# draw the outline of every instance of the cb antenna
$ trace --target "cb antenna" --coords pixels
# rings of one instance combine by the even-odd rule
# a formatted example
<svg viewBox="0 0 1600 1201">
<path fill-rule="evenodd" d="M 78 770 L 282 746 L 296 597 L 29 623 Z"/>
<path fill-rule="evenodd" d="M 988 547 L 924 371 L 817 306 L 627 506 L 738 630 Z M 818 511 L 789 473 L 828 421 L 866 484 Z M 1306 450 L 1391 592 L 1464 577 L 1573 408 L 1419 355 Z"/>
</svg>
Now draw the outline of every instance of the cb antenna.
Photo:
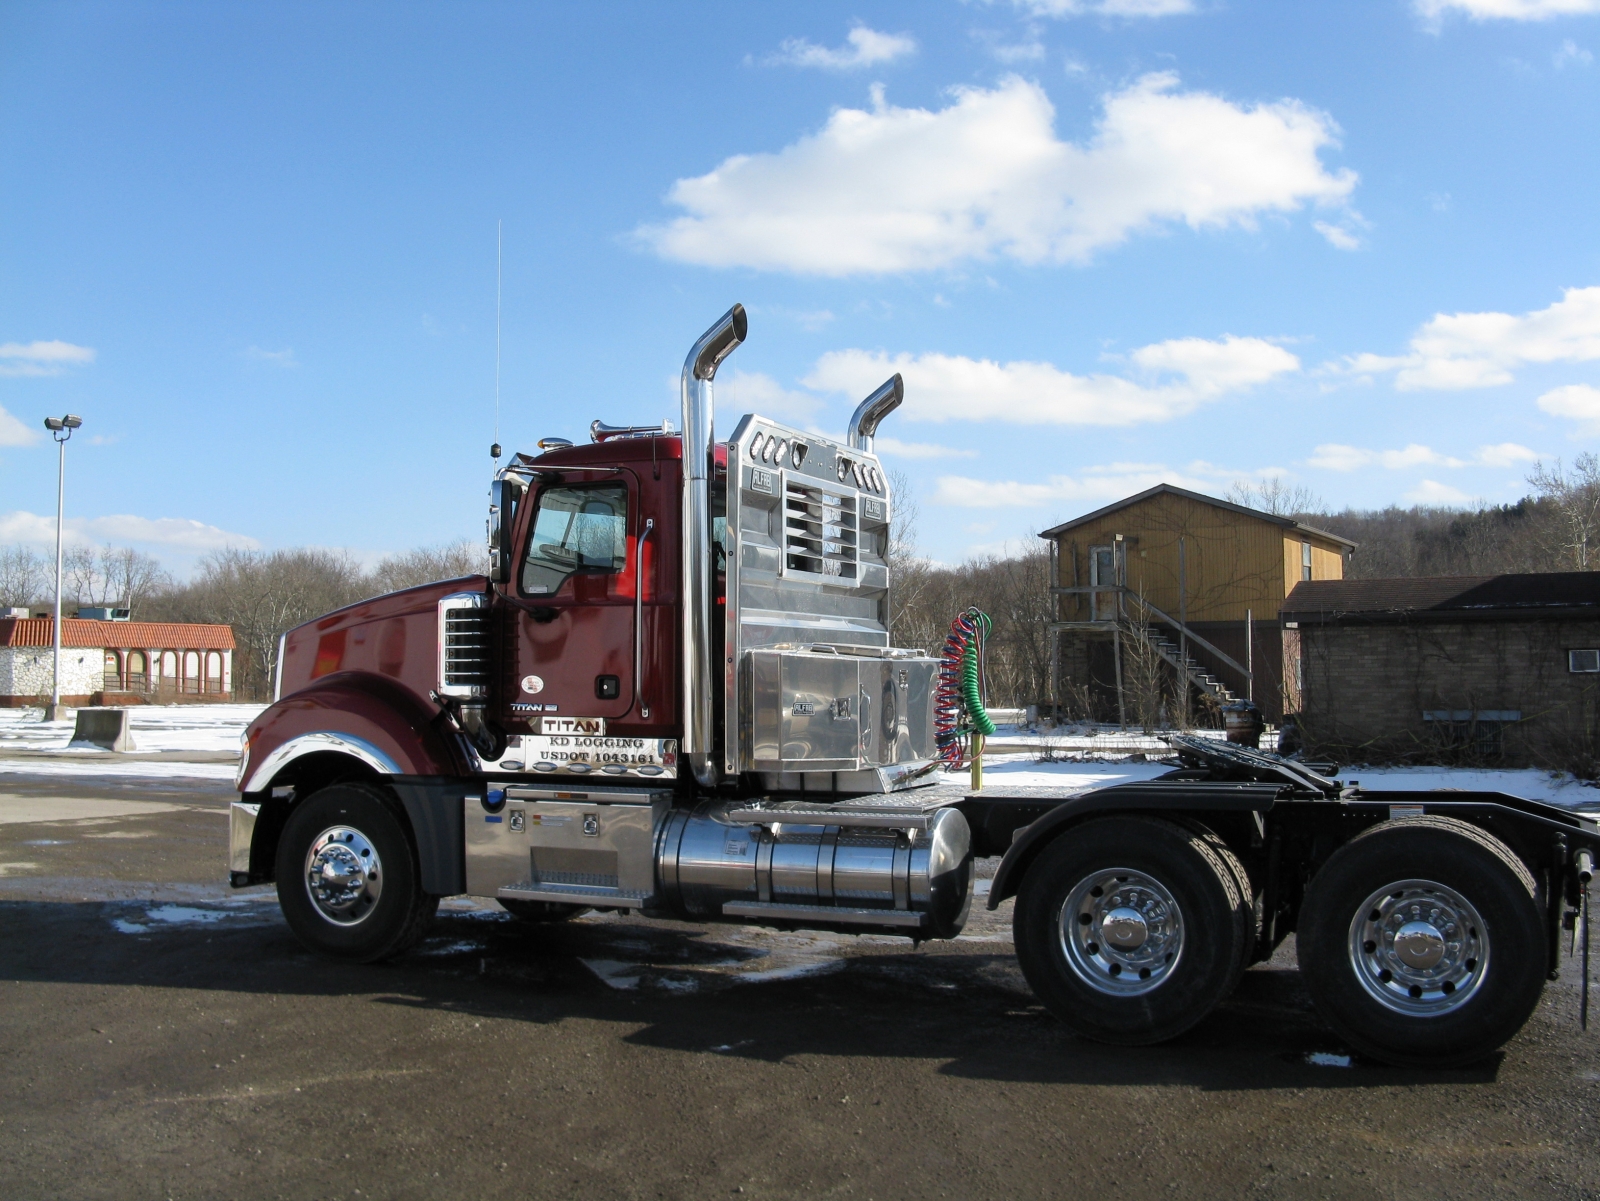
<svg viewBox="0 0 1600 1201">
<path fill-rule="evenodd" d="M 495 400 L 494 440 L 490 449 L 491 458 L 497 463 L 501 455 L 500 432 L 501 321 L 502 299 L 502 274 L 503 218 L 497 221 L 496 322 Z"/>
</svg>

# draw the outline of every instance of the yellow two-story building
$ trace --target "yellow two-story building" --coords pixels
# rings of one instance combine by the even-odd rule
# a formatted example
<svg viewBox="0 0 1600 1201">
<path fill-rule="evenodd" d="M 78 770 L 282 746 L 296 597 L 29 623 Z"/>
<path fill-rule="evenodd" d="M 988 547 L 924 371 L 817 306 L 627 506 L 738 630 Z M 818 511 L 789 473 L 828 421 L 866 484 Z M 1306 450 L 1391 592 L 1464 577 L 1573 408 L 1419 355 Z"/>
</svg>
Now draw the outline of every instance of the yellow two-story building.
<svg viewBox="0 0 1600 1201">
<path fill-rule="evenodd" d="M 1282 647 L 1278 616 L 1286 595 L 1302 580 L 1340 580 L 1355 542 L 1292 519 L 1163 484 L 1042 532 L 1051 543 L 1055 584 L 1056 701 L 1073 699 L 1103 720 L 1131 720 L 1129 690 L 1136 681 L 1147 698 L 1153 685 L 1152 664 L 1159 664 L 1169 703 L 1178 704 L 1188 688 L 1188 707 L 1252 698 L 1270 721 L 1282 714 Z"/>
</svg>

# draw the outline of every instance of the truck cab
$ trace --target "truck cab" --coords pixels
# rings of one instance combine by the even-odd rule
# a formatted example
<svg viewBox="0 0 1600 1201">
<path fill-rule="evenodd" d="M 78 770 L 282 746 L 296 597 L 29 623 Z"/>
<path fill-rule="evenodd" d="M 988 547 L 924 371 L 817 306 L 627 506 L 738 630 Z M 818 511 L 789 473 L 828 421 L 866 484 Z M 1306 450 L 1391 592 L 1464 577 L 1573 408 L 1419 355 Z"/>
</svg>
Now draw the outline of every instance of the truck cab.
<svg viewBox="0 0 1600 1201">
<path fill-rule="evenodd" d="M 935 779 L 934 658 L 890 643 L 888 547 L 894 497 L 871 442 L 879 423 L 904 397 L 898 374 L 861 402 L 844 443 L 747 413 L 716 439 L 712 388 L 717 368 L 746 335 L 744 310 L 737 305 L 693 345 L 683 370 L 681 428 L 592 426 L 588 445 L 548 438 L 498 471 L 491 493 L 488 572 L 362 601 L 287 632 L 280 645 L 274 703 L 247 729 L 233 829 L 234 883 L 276 882 L 292 927 L 315 948 L 362 959 L 394 954 L 420 923 L 398 899 L 472 893 L 536 914 L 613 907 L 752 920 L 774 913 L 809 924 L 954 933 L 965 914 L 973 866 L 966 822 L 959 810 L 914 800 Z M 385 855 L 371 829 L 392 825 Z"/>
</svg>

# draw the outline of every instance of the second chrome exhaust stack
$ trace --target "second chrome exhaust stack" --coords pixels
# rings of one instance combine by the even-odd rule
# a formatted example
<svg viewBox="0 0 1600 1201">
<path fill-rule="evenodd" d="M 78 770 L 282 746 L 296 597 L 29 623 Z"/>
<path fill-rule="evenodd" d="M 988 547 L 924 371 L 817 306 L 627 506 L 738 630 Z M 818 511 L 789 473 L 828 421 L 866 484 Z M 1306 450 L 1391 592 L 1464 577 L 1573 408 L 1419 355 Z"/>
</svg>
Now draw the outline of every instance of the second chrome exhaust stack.
<svg viewBox="0 0 1600 1201">
<path fill-rule="evenodd" d="M 904 395 L 903 379 L 900 373 L 896 373 L 861 402 L 852 416 L 848 428 L 848 443 L 852 448 L 869 453 L 873 452 L 873 440 L 880 422 L 902 403 Z"/>
<path fill-rule="evenodd" d="M 682 573 L 681 636 L 683 660 L 681 707 L 683 728 L 680 754 L 686 758 L 697 781 L 706 788 L 715 785 L 718 775 L 713 753 L 714 721 L 713 690 L 720 676 L 710 658 L 713 645 L 711 579 L 713 556 L 709 493 L 715 453 L 713 380 L 720 363 L 740 345 L 747 334 L 747 317 L 742 305 L 736 304 L 695 342 L 685 361 L 681 378 L 683 478 L 681 535 Z"/>
</svg>

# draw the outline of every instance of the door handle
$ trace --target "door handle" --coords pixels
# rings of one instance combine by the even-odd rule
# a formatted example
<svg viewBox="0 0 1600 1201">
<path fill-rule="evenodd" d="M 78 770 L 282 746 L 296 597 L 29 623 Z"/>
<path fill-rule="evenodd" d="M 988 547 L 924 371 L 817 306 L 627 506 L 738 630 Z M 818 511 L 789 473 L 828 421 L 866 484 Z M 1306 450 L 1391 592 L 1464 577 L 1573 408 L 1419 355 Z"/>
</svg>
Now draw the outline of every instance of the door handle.
<svg viewBox="0 0 1600 1201">
<path fill-rule="evenodd" d="M 642 690 L 642 599 L 643 559 L 645 543 L 653 529 L 653 519 L 646 519 L 643 528 L 636 541 L 635 608 L 633 695 L 634 706 L 642 719 L 648 720 L 650 715 L 649 709 L 641 704 Z"/>
</svg>

